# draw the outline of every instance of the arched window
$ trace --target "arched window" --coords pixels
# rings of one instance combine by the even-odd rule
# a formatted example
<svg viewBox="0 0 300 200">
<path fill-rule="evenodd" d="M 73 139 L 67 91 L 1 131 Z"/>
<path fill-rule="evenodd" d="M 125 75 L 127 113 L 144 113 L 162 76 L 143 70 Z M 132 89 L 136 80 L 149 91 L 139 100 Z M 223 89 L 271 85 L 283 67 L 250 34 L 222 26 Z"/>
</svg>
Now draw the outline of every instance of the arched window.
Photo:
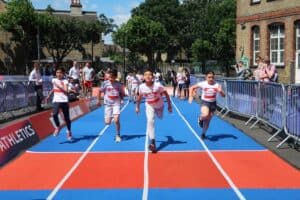
<svg viewBox="0 0 300 200">
<path fill-rule="evenodd" d="M 280 65 L 283 66 L 284 64 L 284 55 L 285 51 L 284 46 L 285 34 L 284 25 L 282 24 L 273 24 L 269 26 L 270 38 L 270 55 L 271 63 L 276 65 Z"/>
<path fill-rule="evenodd" d="M 252 46 L 253 44 L 252 48 L 253 52 L 252 51 L 253 59 L 253 65 L 257 65 L 256 61 L 255 61 L 257 57 L 260 53 L 260 30 L 258 26 L 256 26 L 252 28 Z"/>
</svg>

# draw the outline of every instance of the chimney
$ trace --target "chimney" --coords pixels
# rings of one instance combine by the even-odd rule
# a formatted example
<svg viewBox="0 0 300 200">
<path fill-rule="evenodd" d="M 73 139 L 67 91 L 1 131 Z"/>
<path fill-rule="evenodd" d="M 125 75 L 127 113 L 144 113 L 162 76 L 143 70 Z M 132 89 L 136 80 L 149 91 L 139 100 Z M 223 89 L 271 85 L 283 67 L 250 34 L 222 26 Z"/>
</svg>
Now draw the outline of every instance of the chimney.
<svg viewBox="0 0 300 200">
<path fill-rule="evenodd" d="M 73 16 L 81 16 L 82 14 L 82 6 L 80 2 L 80 0 L 71 0 L 71 6 L 70 4 L 71 14 Z"/>
</svg>

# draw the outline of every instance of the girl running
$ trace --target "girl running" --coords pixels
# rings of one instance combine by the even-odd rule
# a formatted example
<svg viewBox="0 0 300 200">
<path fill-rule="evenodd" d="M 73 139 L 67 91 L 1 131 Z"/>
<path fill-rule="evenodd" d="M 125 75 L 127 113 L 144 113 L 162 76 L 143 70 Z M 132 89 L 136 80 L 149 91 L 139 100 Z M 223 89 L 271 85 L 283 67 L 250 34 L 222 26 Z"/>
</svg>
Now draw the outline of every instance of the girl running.
<svg viewBox="0 0 300 200">
<path fill-rule="evenodd" d="M 46 102 L 48 100 L 52 94 L 54 94 L 52 104 L 53 102 L 53 117 L 56 127 L 53 133 L 53 136 L 57 136 L 59 133 L 61 128 L 60 126 L 59 117 L 58 119 L 59 110 L 61 109 L 63 113 L 67 128 L 67 139 L 71 141 L 72 141 L 71 124 L 70 116 L 69 111 L 68 89 L 68 81 L 64 78 L 65 70 L 62 68 L 58 68 L 56 71 L 56 78 L 52 79 L 53 88 L 46 98 Z"/>
<path fill-rule="evenodd" d="M 172 108 L 170 98 L 167 92 L 162 85 L 158 82 L 154 82 L 153 78 L 153 71 L 150 69 L 146 69 L 144 72 L 144 83 L 140 85 L 139 90 L 139 94 L 137 98 L 136 109 L 136 111 L 137 115 L 140 111 L 140 105 L 142 97 L 144 97 L 146 101 L 145 105 L 146 107 L 147 126 L 146 135 L 149 137 L 150 141 L 149 149 L 153 152 L 151 153 L 156 153 L 155 134 L 155 115 L 159 118 L 163 117 L 164 104 L 163 99 L 163 94 L 166 98 L 168 103 L 168 110 L 171 114 Z"/>
<path fill-rule="evenodd" d="M 202 133 L 200 138 L 205 139 L 206 135 L 206 132 L 209 126 L 210 121 L 213 116 L 213 114 L 216 109 L 216 97 L 217 93 L 221 93 L 221 96 L 225 97 L 225 94 L 221 87 L 222 86 L 215 82 L 214 75 L 215 77 L 215 75 L 213 71 L 208 71 L 206 74 L 206 80 L 198 83 L 190 87 L 189 90 L 190 95 L 189 98 L 189 103 L 192 103 L 194 97 L 197 93 L 195 89 L 200 88 L 202 89 L 201 102 L 201 115 L 198 119 L 199 126 L 202 128 Z"/>
</svg>

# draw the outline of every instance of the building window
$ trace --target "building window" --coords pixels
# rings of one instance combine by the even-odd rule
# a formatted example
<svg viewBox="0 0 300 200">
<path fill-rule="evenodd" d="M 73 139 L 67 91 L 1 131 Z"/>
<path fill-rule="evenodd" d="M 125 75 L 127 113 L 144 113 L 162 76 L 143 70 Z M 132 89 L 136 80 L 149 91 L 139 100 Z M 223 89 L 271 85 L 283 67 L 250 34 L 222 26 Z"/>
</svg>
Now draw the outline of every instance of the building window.
<svg viewBox="0 0 300 200">
<path fill-rule="evenodd" d="M 258 55 L 259 57 L 260 51 L 260 32 L 259 27 L 254 27 L 253 30 L 252 34 L 253 42 L 253 65 L 257 65 L 256 61 L 255 61 L 257 57 Z"/>
<path fill-rule="evenodd" d="M 296 47 L 297 63 L 297 68 L 300 69 L 300 22 L 296 24 Z"/>
<path fill-rule="evenodd" d="M 253 4 L 258 4 L 262 1 L 260 0 L 251 0 L 250 2 L 251 6 Z"/>
<path fill-rule="evenodd" d="M 272 25 L 270 28 L 270 54 L 271 62 L 276 65 L 284 65 L 284 38 L 285 40 L 284 26 L 282 25 Z"/>
</svg>

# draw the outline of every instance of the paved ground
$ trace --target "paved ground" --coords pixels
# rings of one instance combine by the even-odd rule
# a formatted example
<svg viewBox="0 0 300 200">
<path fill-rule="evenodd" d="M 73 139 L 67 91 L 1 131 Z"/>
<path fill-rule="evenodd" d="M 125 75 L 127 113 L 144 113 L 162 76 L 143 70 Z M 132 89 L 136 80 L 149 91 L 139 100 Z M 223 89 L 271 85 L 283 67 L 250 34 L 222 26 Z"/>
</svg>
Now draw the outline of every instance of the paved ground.
<svg viewBox="0 0 300 200">
<path fill-rule="evenodd" d="M 246 126 L 245 123 L 248 119 L 234 114 L 228 114 L 224 119 L 232 124 L 247 134 L 259 143 L 269 149 L 280 157 L 299 170 L 300 170 L 300 144 L 295 146 L 295 143 L 293 139 L 289 140 L 278 148 L 276 146 L 282 141 L 285 136 L 283 133 L 279 135 L 270 142 L 266 141 L 277 131 L 272 128 L 268 126 L 263 124 L 259 124 L 254 127 L 251 130 L 250 127 L 251 125 Z"/>
</svg>

